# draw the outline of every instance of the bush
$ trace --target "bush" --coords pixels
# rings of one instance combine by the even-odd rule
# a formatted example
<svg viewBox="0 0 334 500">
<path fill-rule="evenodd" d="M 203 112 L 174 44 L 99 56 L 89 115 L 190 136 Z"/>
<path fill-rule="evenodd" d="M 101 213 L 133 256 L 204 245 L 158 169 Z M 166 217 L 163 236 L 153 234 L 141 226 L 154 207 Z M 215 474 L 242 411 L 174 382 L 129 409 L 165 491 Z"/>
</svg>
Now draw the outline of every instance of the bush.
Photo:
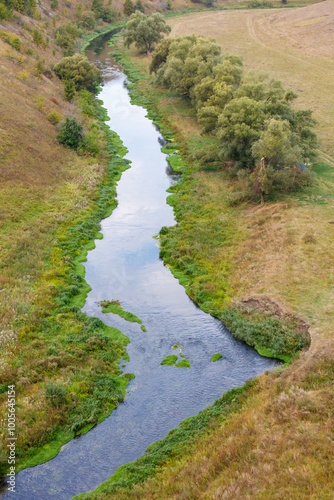
<svg viewBox="0 0 334 500">
<path fill-rule="evenodd" d="M 2 38 L 2 39 L 16 50 L 19 51 L 21 50 L 22 42 L 19 38 L 12 34 L 4 31 L 0 31 L 0 38 Z"/>
<path fill-rule="evenodd" d="M 73 80 L 76 90 L 86 89 L 95 94 L 98 92 L 98 88 L 102 81 L 102 72 L 92 63 L 90 63 L 87 57 L 76 53 L 74 56 L 66 57 L 62 59 L 59 63 L 54 66 L 54 71 L 59 78 L 63 80 Z"/>
<path fill-rule="evenodd" d="M 83 135 L 82 131 L 83 129 L 80 123 L 79 124 L 75 118 L 69 118 L 67 117 L 61 128 L 59 133 L 57 136 L 59 143 L 69 147 L 72 149 L 78 149 L 83 143 Z"/>
<path fill-rule="evenodd" d="M 62 115 L 56 110 L 54 109 L 53 108 L 47 116 L 47 118 L 52 124 L 56 124 L 60 122 L 62 118 Z"/>
<path fill-rule="evenodd" d="M 9 19 L 11 16 L 11 12 L 4 4 L 0 3 L 0 20 L 2 20 Z"/>
</svg>

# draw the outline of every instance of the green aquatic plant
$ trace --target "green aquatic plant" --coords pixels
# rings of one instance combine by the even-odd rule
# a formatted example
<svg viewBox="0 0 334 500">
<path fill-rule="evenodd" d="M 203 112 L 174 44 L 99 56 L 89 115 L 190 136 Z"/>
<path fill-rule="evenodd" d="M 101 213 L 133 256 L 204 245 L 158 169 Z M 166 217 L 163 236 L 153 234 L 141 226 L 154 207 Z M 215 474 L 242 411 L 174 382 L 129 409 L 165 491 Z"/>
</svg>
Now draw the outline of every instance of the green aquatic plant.
<svg viewBox="0 0 334 500">
<path fill-rule="evenodd" d="M 185 358 L 179 361 L 179 362 L 174 365 L 177 367 L 181 367 L 190 368 L 190 363 L 188 359 Z"/>
<path fill-rule="evenodd" d="M 176 355 L 170 355 L 168 356 L 167 356 L 162 360 L 160 364 L 162 365 L 173 366 L 176 362 L 178 358 Z"/>
<path fill-rule="evenodd" d="M 213 362 L 217 361 L 223 357 L 224 356 L 220 353 L 217 353 L 212 356 L 212 360 Z"/>
<path fill-rule="evenodd" d="M 104 300 L 100 302 L 102 309 L 103 314 L 104 313 L 113 313 L 118 315 L 124 319 L 131 322 L 136 322 L 142 325 L 142 321 L 135 315 L 129 312 L 124 310 L 119 301 L 120 300 L 112 300 L 110 301 Z"/>
</svg>

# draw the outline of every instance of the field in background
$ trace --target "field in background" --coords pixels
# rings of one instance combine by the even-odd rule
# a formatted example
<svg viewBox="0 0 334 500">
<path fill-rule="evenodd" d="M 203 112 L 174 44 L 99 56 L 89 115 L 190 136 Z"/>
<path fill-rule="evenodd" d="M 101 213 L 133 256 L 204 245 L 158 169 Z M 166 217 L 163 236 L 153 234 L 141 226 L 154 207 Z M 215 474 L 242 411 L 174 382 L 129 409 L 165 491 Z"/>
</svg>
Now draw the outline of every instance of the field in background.
<svg viewBox="0 0 334 500">
<path fill-rule="evenodd" d="M 333 104 L 334 86 L 334 0 L 328 0 L 304 8 L 231 11 L 196 13 L 170 19 L 169 23 L 172 27 L 171 36 L 175 37 L 194 33 L 215 38 L 222 48 L 223 53 L 229 52 L 242 56 L 246 71 L 263 71 L 284 82 L 285 87 L 291 87 L 299 96 L 296 105 L 302 108 L 310 108 L 314 110 L 314 117 L 319 121 L 316 128 L 320 141 L 320 148 L 329 155 L 334 155 L 333 131 L 334 127 L 334 108 Z"/>
</svg>

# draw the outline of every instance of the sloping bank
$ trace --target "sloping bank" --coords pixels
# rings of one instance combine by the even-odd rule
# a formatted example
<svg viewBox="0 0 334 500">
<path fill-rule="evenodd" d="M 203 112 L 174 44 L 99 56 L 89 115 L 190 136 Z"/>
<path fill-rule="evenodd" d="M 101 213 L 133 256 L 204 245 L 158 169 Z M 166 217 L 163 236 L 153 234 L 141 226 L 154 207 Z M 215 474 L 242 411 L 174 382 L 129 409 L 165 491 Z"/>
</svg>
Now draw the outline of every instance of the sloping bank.
<svg viewBox="0 0 334 500">
<path fill-rule="evenodd" d="M 125 54 L 115 50 L 112 55 L 124 66 L 130 81 L 131 97 L 133 102 L 148 109 L 148 115 L 161 130 L 167 142 L 162 151 L 170 155 L 169 160 L 174 170 L 182 172 L 182 180 L 172 187 L 168 202 L 173 206 L 178 224 L 171 228 L 163 227 L 160 232 L 161 257 L 184 287 L 191 298 L 205 311 L 222 320 L 236 337 L 255 347 L 263 355 L 276 357 L 288 362 L 302 349 L 308 347 L 310 340 L 307 327 L 300 319 L 285 312 L 272 301 L 265 297 L 232 304 L 233 292 L 228 281 L 231 272 L 233 249 L 243 237 L 238 228 L 239 210 L 226 207 L 222 212 L 222 202 L 215 204 L 218 198 L 224 198 L 224 193 L 219 193 L 215 198 L 207 198 L 201 185 L 201 172 L 189 161 L 194 143 L 204 148 L 209 144 L 192 137 L 184 138 L 176 125 L 178 117 L 173 116 L 169 103 L 175 96 L 152 86 L 147 76 Z M 189 457 L 203 447 L 204 443 L 215 437 L 221 427 L 232 425 L 244 408 L 255 406 L 267 381 L 256 379 L 226 393 L 209 408 L 184 421 L 165 438 L 149 447 L 147 453 L 134 462 L 120 467 L 112 477 L 93 492 L 79 495 L 74 498 L 91 499 L 141 497 L 145 496 L 146 486 L 142 489 L 141 484 L 158 474 L 160 484 L 166 471 L 182 462 L 182 457 Z M 218 263 L 211 257 L 218 247 L 223 247 L 225 258 Z M 153 488 L 147 498 L 160 498 Z M 164 485 L 162 493 L 168 495 L 168 486 Z M 268 378 L 275 379 L 280 373 L 275 373 Z M 223 218 L 226 224 L 220 224 Z"/>
</svg>

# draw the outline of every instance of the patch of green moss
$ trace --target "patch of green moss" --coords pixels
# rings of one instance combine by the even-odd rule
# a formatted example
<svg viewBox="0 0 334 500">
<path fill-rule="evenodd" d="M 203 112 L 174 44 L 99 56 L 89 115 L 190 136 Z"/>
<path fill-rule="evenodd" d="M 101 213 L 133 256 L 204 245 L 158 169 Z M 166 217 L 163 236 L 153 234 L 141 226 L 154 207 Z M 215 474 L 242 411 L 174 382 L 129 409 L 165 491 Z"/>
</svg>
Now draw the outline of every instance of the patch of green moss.
<svg viewBox="0 0 334 500">
<path fill-rule="evenodd" d="M 176 362 L 178 358 L 178 356 L 174 355 L 169 355 L 162 360 L 160 364 L 162 365 L 173 366 Z"/>
<path fill-rule="evenodd" d="M 137 323 L 142 324 L 142 321 L 135 315 L 134 314 L 124 310 L 122 306 L 117 302 L 119 301 L 115 301 L 111 300 L 113 301 L 101 301 L 102 311 L 104 313 L 111 313 L 119 315 L 119 316 L 128 321 Z"/>
<path fill-rule="evenodd" d="M 215 362 L 222 358 L 224 356 L 220 353 L 215 353 L 212 357 L 212 361 Z"/>
<path fill-rule="evenodd" d="M 174 365 L 177 367 L 181 367 L 190 368 L 190 363 L 188 359 L 185 358 L 179 361 L 179 362 Z"/>
</svg>

